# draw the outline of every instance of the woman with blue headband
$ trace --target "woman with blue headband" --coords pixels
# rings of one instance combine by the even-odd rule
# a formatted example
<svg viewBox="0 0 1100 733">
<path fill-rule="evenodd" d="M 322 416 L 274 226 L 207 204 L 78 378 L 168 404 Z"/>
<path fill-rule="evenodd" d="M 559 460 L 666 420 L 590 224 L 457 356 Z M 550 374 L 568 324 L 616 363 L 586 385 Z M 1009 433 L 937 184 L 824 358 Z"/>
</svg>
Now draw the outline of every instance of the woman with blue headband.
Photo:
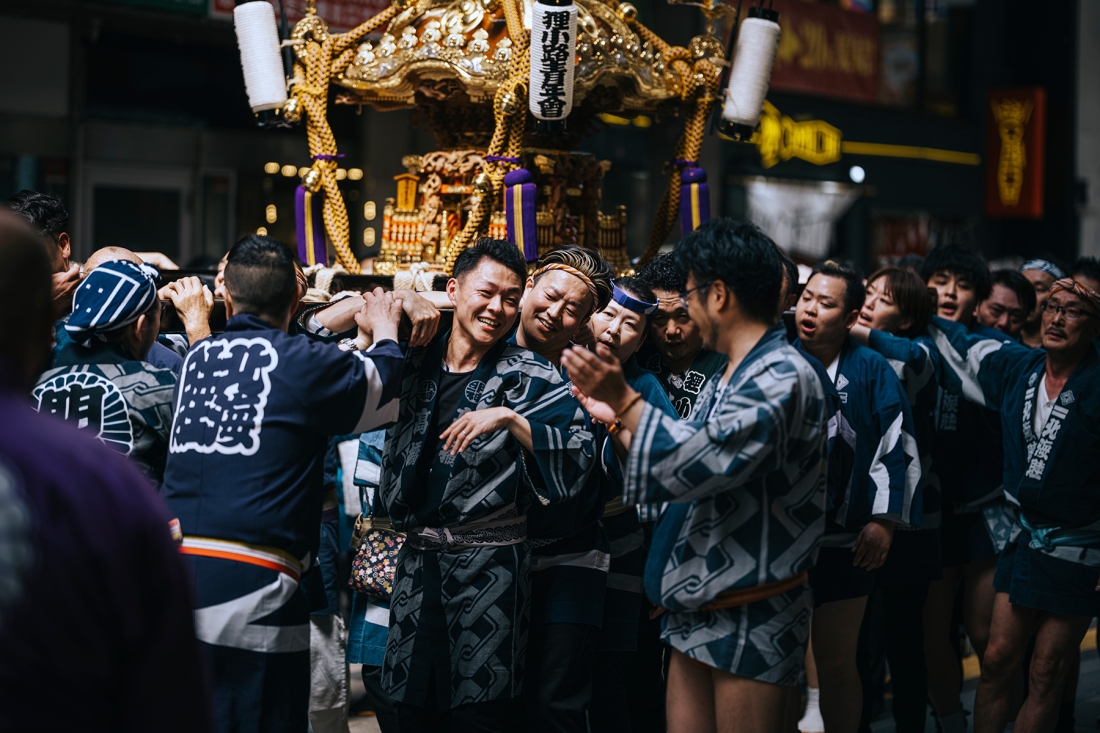
<svg viewBox="0 0 1100 733">
<path fill-rule="evenodd" d="M 626 670 L 638 645 L 643 596 L 642 589 L 646 557 L 645 537 L 637 508 L 622 502 L 622 465 L 627 453 L 622 423 L 605 415 L 609 422 L 596 427 L 597 445 L 602 449 L 601 480 L 605 486 L 605 505 L 602 520 L 611 548 L 600 640 L 594 658 L 593 691 L 589 720 L 592 733 L 623 730 L 630 717 L 627 690 Z M 635 354 L 646 339 L 650 317 L 657 311 L 657 298 L 649 288 L 634 278 L 626 277 L 613 281 L 613 297 L 604 309 L 593 316 L 590 325 L 595 349 L 602 344 L 621 362 L 628 385 L 673 418 L 679 417 L 656 375 L 638 365 Z"/>
</svg>

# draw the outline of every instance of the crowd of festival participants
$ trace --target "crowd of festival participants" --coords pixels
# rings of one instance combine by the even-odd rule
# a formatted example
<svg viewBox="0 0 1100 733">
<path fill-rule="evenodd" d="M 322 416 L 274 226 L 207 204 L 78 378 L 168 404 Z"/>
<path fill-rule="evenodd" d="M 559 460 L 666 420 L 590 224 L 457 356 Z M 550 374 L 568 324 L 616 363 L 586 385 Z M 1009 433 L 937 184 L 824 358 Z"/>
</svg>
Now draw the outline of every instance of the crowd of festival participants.
<svg viewBox="0 0 1100 733">
<path fill-rule="evenodd" d="M 226 255 L 213 291 L 194 277 L 159 286 L 156 270 L 125 249 L 109 248 L 73 264 L 66 211 L 56 197 L 23 191 L 0 216 L 0 458 L 0 730 L 61 729 L 61 702 L 90 730 L 347 731 L 347 662 L 357 664 L 382 733 L 417 731 L 791 731 L 841 733 L 869 730 L 884 655 L 889 668 L 895 730 L 924 732 L 930 707 L 943 733 L 1072 730 L 1079 648 L 1100 601 L 1100 265 L 1083 258 L 1067 271 L 1047 259 L 993 272 L 964 246 L 946 245 L 868 276 L 829 260 L 806 274 L 758 228 L 748 222 L 710 221 L 628 277 L 617 278 L 599 254 L 572 245 L 550 252 L 529 269 L 515 245 L 483 238 L 459 255 L 445 292 L 371 291 L 302 305 L 308 284 L 288 247 L 266 236 L 246 235 Z M 352 579 L 385 581 L 353 596 L 345 628 L 338 557 L 355 551 Z M 963 648 L 977 654 L 982 673 L 972 712 L 961 701 Z M 175 308 L 187 335 L 160 336 L 162 308 Z M 216 294 L 226 305 L 225 332 L 208 329 Z M 361 530 L 349 551 L 340 523 L 359 513 Z M 440 308 L 454 310 L 450 328 L 441 328 Z"/>
</svg>

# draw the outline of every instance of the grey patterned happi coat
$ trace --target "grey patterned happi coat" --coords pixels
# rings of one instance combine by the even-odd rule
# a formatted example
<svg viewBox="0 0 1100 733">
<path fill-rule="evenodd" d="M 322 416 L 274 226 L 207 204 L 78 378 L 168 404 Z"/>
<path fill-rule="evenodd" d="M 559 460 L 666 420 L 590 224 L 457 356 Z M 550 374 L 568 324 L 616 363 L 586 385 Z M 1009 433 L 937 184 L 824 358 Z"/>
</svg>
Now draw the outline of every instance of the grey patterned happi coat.
<svg viewBox="0 0 1100 733">
<path fill-rule="evenodd" d="M 405 701 L 411 675 L 434 660 L 416 645 L 422 606 L 442 603 L 448 645 L 450 690 L 437 690 L 444 708 L 520 696 L 529 610 L 529 554 L 526 543 L 445 551 L 418 551 L 406 543 L 398 558 L 382 682 L 394 700 Z M 529 455 L 506 429 L 483 435 L 451 463 L 438 513 L 446 527 L 523 515 L 534 500 L 556 503 L 580 492 L 594 460 L 593 438 L 585 414 L 554 365 L 528 350 L 501 342 L 485 357 L 466 390 L 480 410 L 504 405 L 528 419 L 531 425 L 534 453 Z M 408 531 L 420 525 L 407 498 L 424 490 L 416 485 L 415 465 L 432 419 L 422 395 L 433 393 L 448 335 L 444 334 L 428 347 L 414 351 L 408 356 L 402 385 L 399 421 L 387 432 L 378 497 L 397 530 Z M 438 591 L 425 587 L 426 567 L 437 561 L 442 582 Z M 540 472 L 537 495 L 527 473 Z M 426 594 L 439 592 L 440 598 L 425 599 Z"/>
<path fill-rule="evenodd" d="M 718 379 L 708 382 L 688 420 L 679 421 L 647 405 L 631 445 L 626 468 L 624 502 L 632 503 L 670 502 L 656 529 L 646 571 L 646 591 L 652 601 L 670 610 L 663 617 L 663 639 L 683 654 L 716 668 L 764 682 L 794 684 L 801 669 L 813 600 L 807 585 L 756 603 L 714 611 L 700 611 L 722 592 L 752 588 L 794 578 L 813 564 L 824 529 L 827 461 L 827 422 L 822 385 L 812 367 L 786 341 L 782 323 L 771 328 L 741 362 L 720 395 Z"/>
</svg>

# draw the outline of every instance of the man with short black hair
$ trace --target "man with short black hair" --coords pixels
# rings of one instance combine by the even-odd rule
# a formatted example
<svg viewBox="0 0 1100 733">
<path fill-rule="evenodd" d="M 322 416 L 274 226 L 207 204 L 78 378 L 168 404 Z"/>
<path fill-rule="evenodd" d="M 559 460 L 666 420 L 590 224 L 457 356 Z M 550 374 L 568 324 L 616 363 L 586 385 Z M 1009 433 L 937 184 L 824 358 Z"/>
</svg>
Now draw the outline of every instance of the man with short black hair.
<svg viewBox="0 0 1100 733">
<path fill-rule="evenodd" d="M 868 596 L 876 587 L 878 570 L 887 559 L 895 524 L 921 525 L 920 464 L 910 403 L 900 382 L 887 360 L 849 336 L 864 304 L 865 292 L 861 278 L 853 271 L 830 261 L 815 268 L 796 306 L 797 347 L 820 360 L 844 403 L 844 412 L 856 436 L 851 480 L 843 495 L 830 497 L 830 510 L 818 562 L 809 575 L 814 592 L 813 646 L 821 687 L 821 710 L 827 731 L 853 732 L 858 728 L 862 710 L 862 689 L 856 663 L 857 640 Z"/>
<path fill-rule="evenodd" d="M 1004 463 L 1001 414 L 965 400 L 956 380 L 941 374 L 936 411 L 936 433 L 933 456 L 934 472 L 941 482 L 943 578 L 930 583 L 925 609 L 925 645 L 929 676 L 929 698 L 945 733 L 957 733 L 967 728 L 960 696 L 962 683 L 951 628 L 961 587 L 963 602 L 963 616 L 969 640 L 980 660 L 984 654 L 993 606 L 993 579 L 999 553 L 1004 546 L 1013 520 L 1013 509 L 1003 498 Z M 985 327 L 976 318 L 989 311 L 979 307 L 993 292 L 993 280 L 985 264 L 976 253 L 959 245 L 944 245 L 931 252 L 921 272 L 929 288 L 937 292 L 936 316 L 962 324 L 972 334 L 1005 342 L 1012 340 L 1006 333 Z M 945 344 L 940 339 L 933 344 L 941 353 Z M 1037 271 L 1034 276 L 1050 277 Z"/>
<path fill-rule="evenodd" d="M 80 266 L 69 262 L 71 255 L 71 241 L 68 233 L 69 215 L 58 196 L 24 189 L 20 191 L 7 200 L 3 206 L 28 222 L 40 237 L 51 262 L 52 273 L 52 289 L 55 306 L 55 313 L 58 318 L 69 310 L 73 294 L 80 280 Z"/>
<path fill-rule="evenodd" d="M 679 295 L 686 287 L 686 274 L 678 270 L 672 252 L 657 256 L 640 270 L 637 276 L 638 282 L 650 288 L 658 298 L 658 310 L 649 320 L 651 338 L 638 356 L 641 366 L 656 374 L 665 385 L 671 399 L 682 419 L 687 419 L 706 384 L 725 366 L 726 356 L 704 348 L 703 337 L 697 325 L 692 322 L 687 308 L 681 304 Z"/>
<path fill-rule="evenodd" d="M 1100 258 L 1083 256 L 1077 259 L 1070 268 L 1069 276 L 1073 279 L 1089 288 L 1095 292 L 1100 292 Z"/>
<path fill-rule="evenodd" d="M 382 426 L 396 419 L 402 353 L 396 342 L 401 304 L 379 290 L 364 295 L 365 308 L 356 320 L 374 336 L 369 350 L 345 353 L 333 345 L 286 334 L 300 294 L 293 257 L 286 245 L 268 237 L 247 235 L 230 250 L 225 271 L 225 299 L 228 318 L 225 332 L 191 346 L 177 390 L 163 490 L 195 580 L 195 626 L 214 673 L 218 720 L 223 730 L 300 732 L 306 728 L 310 678 L 308 604 L 298 582 L 312 564 L 321 526 L 323 458 L 329 436 L 358 432 Z"/>
<path fill-rule="evenodd" d="M 559 368 L 545 358 L 509 342 L 506 338 L 516 321 L 527 275 L 521 252 L 509 242 L 483 238 L 460 253 L 445 292 L 455 311 L 452 329 L 410 353 L 404 367 L 399 420 L 386 435 L 377 499 L 398 530 L 409 533 L 396 570 L 382 682 L 397 703 L 401 731 L 436 731 L 448 721 L 452 730 L 516 730 L 519 726 L 529 599 L 527 513 L 532 504 L 566 500 L 582 490 L 593 462 L 593 445 L 585 414 L 571 394 Z"/>
<path fill-rule="evenodd" d="M 1036 306 L 1035 290 L 1025 276 L 1015 270 L 1003 269 L 992 273 L 992 288 L 989 296 L 980 302 L 975 311 L 975 319 L 984 327 L 998 330 L 1012 338 L 1018 338 L 1027 319 Z"/>
<path fill-rule="evenodd" d="M 686 237 L 675 250 L 676 263 L 688 278 L 680 299 L 706 346 L 730 359 L 722 377 L 707 384 L 689 421 L 674 420 L 630 388 L 607 347 L 598 344 L 596 354 L 575 348 L 566 351 L 562 360 L 578 390 L 589 400 L 604 403 L 593 410 L 610 411 L 630 434 L 624 489 L 624 503 L 671 503 L 658 524 L 646 574 L 647 594 L 668 610 L 663 616 L 665 641 L 673 646 L 667 696 L 669 732 L 742 728 L 766 732 L 782 730 L 785 709 L 791 706 L 804 656 L 812 598 L 805 578 L 814 558 L 824 518 L 827 435 L 822 388 L 813 370 L 786 341 L 783 327 L 775 322 L 784 269 L 776 246 L 753 223 L 713 220 Z"/>
</svg>

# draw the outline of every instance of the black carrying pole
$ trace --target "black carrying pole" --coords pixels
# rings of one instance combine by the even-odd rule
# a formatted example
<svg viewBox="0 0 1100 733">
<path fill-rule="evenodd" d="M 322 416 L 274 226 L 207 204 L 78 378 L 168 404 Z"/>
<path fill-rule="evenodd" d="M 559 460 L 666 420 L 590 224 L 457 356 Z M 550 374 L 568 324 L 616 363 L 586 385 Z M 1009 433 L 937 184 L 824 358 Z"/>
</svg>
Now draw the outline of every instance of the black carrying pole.
<svg viewBox="0 0 1100 733">
<path fill-rule="evenodd" d="M 732 63 L 740 21 L 740 17 L 742 6 L 742 0 L 738 0 L 736 13 L 733 22 L 728 41 L 726 60 L 726 66 L 721 75 L 718 87 L 719 91 L 719 99 L 711 118 L 710 133 L 716 133 L 718 126 L 718 122 L 721 118 L 725 91 L 732 68 Z"/>
<path fill-rule="evenodd" d="M 284 0 L 279 0 L 280 20 L 280 35 L 282 41 L 289 40 L 289 29 Z M 285 75 L 289 78 L 292 76 L 293 68 L 293 51 L 288 45 L 280 49 L 283 57 Z"/>
</svg>

